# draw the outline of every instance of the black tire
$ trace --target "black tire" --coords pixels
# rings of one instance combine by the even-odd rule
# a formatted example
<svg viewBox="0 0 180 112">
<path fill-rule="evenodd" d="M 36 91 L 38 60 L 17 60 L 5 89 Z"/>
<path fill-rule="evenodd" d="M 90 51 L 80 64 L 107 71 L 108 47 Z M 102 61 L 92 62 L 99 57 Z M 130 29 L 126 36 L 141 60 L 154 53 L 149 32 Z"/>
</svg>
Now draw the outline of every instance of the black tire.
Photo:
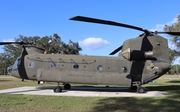
<svg viewBox="0 0 180 112">
<path fill-rule="evenodd" d="M 62 92 L 62 88 L 59 86 L 58 86 L 54 88 L 54 92 L 57 93 L 58 93 Z"/>
<path fill-rule="evenodd" d="M 137 86 L 132 86 L 128 88 L 131 90 L 137 90 Z"/>
<path fill-rule="evenodd" d="M 72 86 L 68 83 L 64 85 L 64 89 L 69 90 L 71 87 Z"/>
<path fill-rule="evenodd" d="M 140 93 L 145 93 L 146 92 L 144 88 L 143 87 L 139 87 L 138 89 L 137 87 L 137 92 Z"/>
</svg>

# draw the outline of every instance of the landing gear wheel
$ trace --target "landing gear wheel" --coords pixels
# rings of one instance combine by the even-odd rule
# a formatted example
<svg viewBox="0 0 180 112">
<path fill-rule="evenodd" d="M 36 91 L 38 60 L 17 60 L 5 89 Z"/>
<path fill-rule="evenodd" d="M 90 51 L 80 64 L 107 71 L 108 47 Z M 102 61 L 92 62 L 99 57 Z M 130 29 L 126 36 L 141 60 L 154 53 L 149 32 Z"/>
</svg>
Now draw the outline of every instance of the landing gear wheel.
<svg viewBox="0 0 180 112">
<path fill-rule="evenodd" d="M 137 86 L 132 86 L 128 88 L 131 90 L 137 90 Z"/>
<path fill-rule="evenodd" d="M 58 93 L 62 92 L 62 88 L 59 86 L 58 86 L 54 88 L 54 92 L 57 93 Z"/>
<path fill-rule="evenodd" d="M 69 90 L 71 87 L 72 86 L 68 83 L 67 83 L 65 84 L 64 85 L 64 89 Z"/>
<path fill-rule="evenodd" d="M 145 93 L 146 92 L 144 88 L 142 87 L 138 87 L 137 90 L 138 93 Z"/>
<path fill-rule="evenodd" d="M 54 92 L 57 93 L 58 93 L 62 92 L 62 88 L 59 86 L 59 82 L 58 81 L 58 86 L 54 88 Z"/>
</svg>

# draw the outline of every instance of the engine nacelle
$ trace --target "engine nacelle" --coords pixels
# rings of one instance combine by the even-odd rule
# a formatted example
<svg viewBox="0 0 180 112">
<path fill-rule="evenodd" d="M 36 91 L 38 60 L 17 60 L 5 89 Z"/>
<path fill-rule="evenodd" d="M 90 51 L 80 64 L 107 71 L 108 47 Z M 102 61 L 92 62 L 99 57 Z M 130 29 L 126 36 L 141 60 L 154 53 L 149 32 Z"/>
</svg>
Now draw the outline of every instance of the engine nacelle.
<svg viewBox="0 0 180 112">
<path fill-rule="evenodd" d="M 129 48 L 125 50 L 121 53 L 124 58 L 130 61 L 132 60 L 136 60 L 149 59 L 154 59 L 153 54 L 153 52 L 151 51 L 144 51 L 136 50 L 132 50 Z"/>
</svg>

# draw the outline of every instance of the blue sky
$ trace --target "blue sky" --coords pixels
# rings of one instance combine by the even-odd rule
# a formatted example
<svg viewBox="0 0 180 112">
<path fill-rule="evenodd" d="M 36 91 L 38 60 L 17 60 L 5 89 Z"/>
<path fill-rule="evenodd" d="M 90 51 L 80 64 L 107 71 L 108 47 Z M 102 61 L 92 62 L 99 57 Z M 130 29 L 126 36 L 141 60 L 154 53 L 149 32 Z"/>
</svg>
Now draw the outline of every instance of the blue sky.
<svg viewBox="0 0 180 112">
<path fill-rule="evenodd" d="M 80 54 L 97 55 L 107 55 L 122 44 L 124 40 L 136 37 L 143 32 L 130 29 L 112 26 L 72 21 L 68 19 L 78 15 L 84 16 L 102 19 L 125 23 L 138 26 L 147 29 L 151 29 L 162 30 L 162 26 L 165 24 L 169 24 L 175 21 L 175 18 L 180 14 L 179 9 L 180 0 L 148 0 L 150 1 L 144 0 L 85 0 L 22 0 L 1 0 L 0 7 L 0 41 L 9 41 L 16 38 L 20 35 L 29 36 L 41 36 L 52 35 L 56 33 L 61 37 L 62 41 L 67 42 L 71 39 L 72 41 L 79 42 L 83 50 Z M 3 52 L 2 46 L 0 52 Z"/>
</svg>

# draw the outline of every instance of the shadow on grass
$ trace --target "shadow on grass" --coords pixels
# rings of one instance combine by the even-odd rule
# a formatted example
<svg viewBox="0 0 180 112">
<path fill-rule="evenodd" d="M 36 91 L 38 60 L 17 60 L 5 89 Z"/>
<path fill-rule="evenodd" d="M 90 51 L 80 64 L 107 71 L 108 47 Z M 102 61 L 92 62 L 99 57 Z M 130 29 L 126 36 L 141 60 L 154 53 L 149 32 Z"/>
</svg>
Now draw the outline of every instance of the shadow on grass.
<svg viewBox="0 0 180 112">
<path fill-rule="evenodd" d="M 127 88 L 123 87 L 111 87 L 107 88 L 103 86 L 104 87 L 92 86 L 72 86 L 70 90 L 67 91 L 75 91 L 73 90 L 78 91 L 94 91 L 109 92 L 130 92 L 134 93 L 137 91 L 135 90 L 131 90 Z M 163 92 L 170 91 L 175 91 L 179 92 L 180 95 L 180 85 L 159 85 L 157 86 L 148 86 L 144 87 L 147 89 L 147 93 L 149 91 L 159 91 Z M 39 86 L 41 87 L 36 87 L 36 89 L 41 90 L 45 90 L 49 89 L 53 90 L 55 86 Z M 64 90 L 65 90 L 63 86 L 62 88 Z"/>
<path fill-rule="evenodd" d="M 167 97 L 174 99 L 179 99 L 180 102 L 180 85 L 167 85 L 169 86 L 166 85 L 164 86 L 156 86 L 146 87 L 151 90 L 148 91 L 160 91 L 164 93 L 166 95 L 170 95 Z M 179 101 L 179 105 L 180 107 L 180 103 Z M 180 112 L 180 110 L 178 111 L 179 112 Z"/>
<path fill-rule="evenodd" d="M 0 80 L 0 82 L 6 82 L 11 81 L 13 80 Z"/>
<path fill-rule="evenodd" d="M 123 98 L 125 97 L 106 98 L 99 100 L 96 105 L 93 109 L 93 111 L 98 112 L 114 112 L 112 111 L 120 112 L 118 111 L 127 112 L 156 112 L 171 112 L 169 111 L 176 112 L 180 112 L 180 108 L 179 110 L 180 104 L 180 85 L 167 85 L 163 86 L 147 86 L 146 88 L 150 89 L 147 91 L 159 91 L 164 92 L 169 96 L 163 97 L 155 97 L 141 98 L 129 97 Z"/>
<path fill-rule="evenodd" d="M 180 80 L 173 80 L 171 81 L 166 82 L 168 83 L 179 83 L 180 85 Z"/>
<path fill-rule="evenodd" d="M 167 98 L 128 98 L 122 98 L 118 97 L 116 98 L 105 98 L 98 101 L 96 105 L 93 109 L 93 111 L 98 112 L 112 112 L 114 111 L 119 112 L 123 111 L 121 112 L 179 112 L 180 101 L 176 101 L 175 99 Z"/>
<path fill-rule="evenodd" d="M 170 91 L 174 90 L 179 91 L 180 89 L 180 85 L 163 85 L 165 86 L 161 85 L 163 86 L 147 86 L 146 88 L 150 89 L 147 91 Z"/>
<path fill-rule="evenodd" d="M 107 88 L 103 86 L 104 87 L 92 86 L 72 86 L 70 90 L 67 91 L 93 91 L 97 92 L 95 91 L 100 92 L 98 91 L 105 92 L 131 92 L 135 93 L 137 91 L 135 90 L 131 90 L 127 88 L 121 87 L 111 87 Z M 41 87 L 36 87 L 36 89 L 41 90 L 52 89 L 53 90 L 55 86 L 43 86 Z M 64 90 L 65 90 L 63 86 L 62 88 Z"/>
</svg>

